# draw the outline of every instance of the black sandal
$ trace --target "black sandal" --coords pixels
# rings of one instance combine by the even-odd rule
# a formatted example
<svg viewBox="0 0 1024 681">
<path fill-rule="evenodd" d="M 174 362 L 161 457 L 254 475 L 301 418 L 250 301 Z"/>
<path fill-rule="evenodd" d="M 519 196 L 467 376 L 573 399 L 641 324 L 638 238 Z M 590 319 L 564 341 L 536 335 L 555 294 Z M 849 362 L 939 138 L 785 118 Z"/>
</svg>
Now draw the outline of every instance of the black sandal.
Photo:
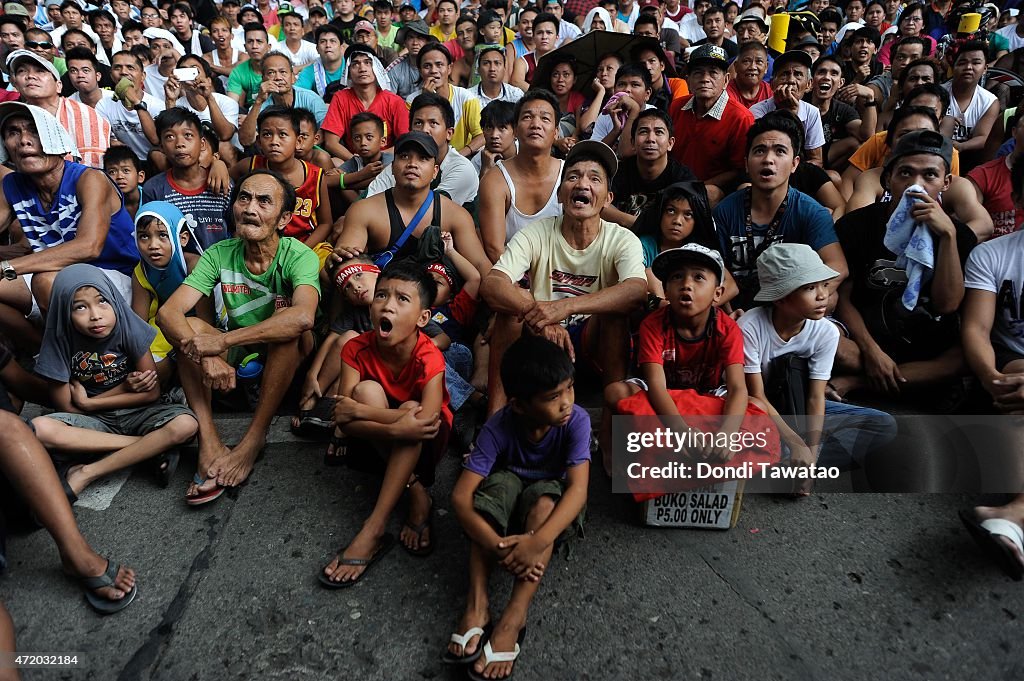
<svg viewBox="0 0 1024 681">
<path fill-rule="evenodd" d="M 335 429 L 332 434 L 327 448 L 324 455 L 324 465 L 333 467 L 343 465 L 347 459 L 348 453 L 348 438 Z"/>
<path fill-rule="evenodd" d="M 162 453 L 156 458 L 157 474 L 157 478 L 158 482 L 163 489 L 169 486 L 171 479 L 176 471 L 180 460 L 180 452 L 176 449 Z"/>
</svg>

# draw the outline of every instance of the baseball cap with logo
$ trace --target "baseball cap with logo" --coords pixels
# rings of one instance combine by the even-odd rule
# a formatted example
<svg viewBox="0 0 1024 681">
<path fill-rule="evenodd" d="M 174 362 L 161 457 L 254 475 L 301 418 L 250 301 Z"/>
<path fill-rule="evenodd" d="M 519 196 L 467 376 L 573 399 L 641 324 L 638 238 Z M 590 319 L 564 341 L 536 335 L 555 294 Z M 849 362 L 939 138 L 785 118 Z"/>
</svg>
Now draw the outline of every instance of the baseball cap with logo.
<svg viewBox="0 0 1024 681">
<path fill-rule="evenodd" d="M 690 69 L 699 64 L 704 64 L 716 66 L 720 68 L 724 71 L 728 69 L 729 65 L 729 59 L 726 50 L 722 47 L 711 44 L 704 44 L 695 48 L 689 56 L 688 65 Z"/>
<path fill-rule="evenodd" d="M 25 49 L 16 49 L 8 55 L 5 62 L 7 73 L 13 73 L 18 62 L 29 60 L 48 71 L 53 76 L 56 81 L 60 82 L 60 75 L 55 66 L 48 60 L 32 51 Z"/>
<path fill-rule="evenodd" d="M 652 263 L 651 268 L 656 277 L 664 282 L 683 263 L 697 263 L 708 267 L 717 275 L 720 285 L 724 278 L 725 265 L 721 255 L 717 250 L 711 249 L 697 243 L 689 243 L 680 247 L 666 250 L 659 254 Z"/>
<path fill-rule="evenodd" d="M 57 119 L 47 111 L 39 107 L 20 102 L 5 102 L 0 105 L 0 134 L 8 119 L 15 115 L 27 115 L 31 117 L 38 133 L 43 152 L 48 155 L 64 156 L 70 154 L 76 157 L 80 156 L 77 146 L 66 129 L 62 127 Z M 6 147 L 0 143 L 0 163 L 5 163 L 8 159 Z"/>
<path fill-rule="evenodd" d="M 11 16 L 28 17 L 29 15 L 27 9 L 21 3 L 15 2 L 8 2 L 3 4 L 3 11 L 5 16 Z"/>
<path fill-rule="evenodd" d="M 374 27 L 369 21 L 365 20 L 359 20 L 355 25 L 353 29 L 353 35 L 362 31 L 365 31 L 370 33 L 374 33 L 376 29 Z"/>
</svg>

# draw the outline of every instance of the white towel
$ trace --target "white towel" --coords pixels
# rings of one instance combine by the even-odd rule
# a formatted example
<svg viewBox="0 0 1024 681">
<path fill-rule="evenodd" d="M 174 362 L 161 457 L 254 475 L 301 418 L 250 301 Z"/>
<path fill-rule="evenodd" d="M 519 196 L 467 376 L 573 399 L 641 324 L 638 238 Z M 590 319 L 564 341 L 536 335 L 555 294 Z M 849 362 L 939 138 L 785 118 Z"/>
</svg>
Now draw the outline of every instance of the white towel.
<svg viewBox="0 0 1024 681">
<path fill-rule="evenodd" d="M 897 255 L 896 266 L 906 270 L 908 282 L 902 297 L 902 303 L 906 309 L 912 311 L 917 306 L 922 286 L 931 279 L 934 268 L 934 242 L 930 231 L 925 224 L 913 221 L 911 210 L 914 204 L 921 200 L 909 197 L 910 192 L 925 193 L 923 188 L 915 184 L 906 190 L 888 222 L 883 242 L 885 247 Z"/>
</svg>

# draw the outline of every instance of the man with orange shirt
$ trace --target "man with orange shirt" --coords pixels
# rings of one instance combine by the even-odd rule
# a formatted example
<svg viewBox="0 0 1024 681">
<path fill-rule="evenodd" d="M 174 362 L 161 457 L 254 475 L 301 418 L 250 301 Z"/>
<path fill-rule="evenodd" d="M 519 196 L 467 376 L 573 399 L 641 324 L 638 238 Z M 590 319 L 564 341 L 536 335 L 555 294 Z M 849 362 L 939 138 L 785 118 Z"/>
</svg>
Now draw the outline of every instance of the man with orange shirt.
<svg viewBox="0 0 1024 681">
<path fill-rule="evenodd" d="M 348 50 L 346 57 L 348 70 L 349 86 L 339 91 L 333 98 L 321 129 L 324 149 L 334 156 L 347 160 L 353 156 L 349 149 L 352 145 L 348 123 L 356 114 L 366 111 L 376 114 L 384 121 L 385 131 L 381 146 L 385 150 L 390 148 L 397 137 L 409 131 L 409 118 L 408 109 L 403 99 L 388 89 L 389 84 L 382 65 L 370 47 L 363 45 L 353 45 Z"/>
<path fill-rule="evenodd" d="M 736 182 L 744 165 L 747 129 L 753 124 L 753 116 L 743 105 L 732 100 L 726 91 L 728 60 L 725 50 L 719 46 L 706 44 L 696 48 L 690 56 L 687 81 L 691 96 L 675 100 L 670 107 L 670 113 L 677 136 L 672 152 L 673 158 L 690 168 L 706 186 L 711 204 L 715 205 Z"/>
</svg>

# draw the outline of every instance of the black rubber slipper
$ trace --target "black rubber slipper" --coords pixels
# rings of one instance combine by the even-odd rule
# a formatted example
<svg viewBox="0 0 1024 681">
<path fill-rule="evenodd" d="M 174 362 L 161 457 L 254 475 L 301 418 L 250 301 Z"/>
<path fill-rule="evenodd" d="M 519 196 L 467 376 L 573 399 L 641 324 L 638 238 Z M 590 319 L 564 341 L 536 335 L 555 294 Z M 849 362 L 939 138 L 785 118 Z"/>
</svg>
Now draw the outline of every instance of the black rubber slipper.
<svg viewBox="0 0 1024 681">
<path fill-rule="evenodd" d="M 372 557 L 362 559 L 354 558 L 346 559 L 341 557 L 346 547 L 342 547 L 338 552 L 339 561 L 340 565 L 365 566 L 364 570 L 355 580 L 341 581 L 334 581 L 327 577 L 321 568 L 318 574 L 318 579 L 326 588 L 337 589 L 352 587 L 366 577 L 372 566 L 382 557 L 394 547 L 395 537 L 389 533 L 385 533 L 381 538 L 379 545 Z"/>
</svg>

